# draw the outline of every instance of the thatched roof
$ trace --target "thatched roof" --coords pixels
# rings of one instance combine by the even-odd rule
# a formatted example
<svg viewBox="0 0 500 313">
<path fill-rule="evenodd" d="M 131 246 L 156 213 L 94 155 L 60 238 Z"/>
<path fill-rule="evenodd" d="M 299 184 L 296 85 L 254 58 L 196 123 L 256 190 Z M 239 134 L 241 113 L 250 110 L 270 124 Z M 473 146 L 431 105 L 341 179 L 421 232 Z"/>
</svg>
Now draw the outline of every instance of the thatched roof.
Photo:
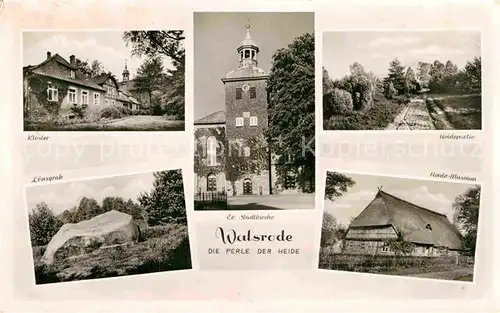
<svg viewBox="0 0 500 313">
<path fill-rule="evenodd" d="M 403 233 L 406 239 L 411 242 L 449 248 L 455 250 L 462 250 L 462 236 L 456 228 L 448 219 L 445 215 L 419 206 L 387 193 L 380 189 L 376 196 L 360 214 L 350 224 L 349 228 L 360 228 L 392 225 L 395 229 Z"/>
</svg>

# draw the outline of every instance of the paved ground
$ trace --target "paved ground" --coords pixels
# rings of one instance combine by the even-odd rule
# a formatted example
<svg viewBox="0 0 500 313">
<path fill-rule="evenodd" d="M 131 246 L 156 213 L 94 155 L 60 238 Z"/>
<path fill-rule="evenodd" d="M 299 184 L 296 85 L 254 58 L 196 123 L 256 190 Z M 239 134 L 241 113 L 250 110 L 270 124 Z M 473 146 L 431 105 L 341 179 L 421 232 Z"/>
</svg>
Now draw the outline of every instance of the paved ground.
<svg viewBox="0 0 500 313">
<path fill-rule="evenodd" d="M 389 130 L 430 130 L 435 129 L 434 125 L 433 120 L 424 100 L 416 98 L 410 100 L 405 109 L 395 117 L 393 122 L 388 125 L 386 129 Z"/>
<path fill-rule="evenodd" d="M 315 200 L 314 199 L 314 194 L 280 194 L 278 195 L 255 195 L 233 196 L 228 196 L 227 200 L 228 204 L 228 209 L 251 210 L 310 210 L 314 209 Z"/>
</svg>

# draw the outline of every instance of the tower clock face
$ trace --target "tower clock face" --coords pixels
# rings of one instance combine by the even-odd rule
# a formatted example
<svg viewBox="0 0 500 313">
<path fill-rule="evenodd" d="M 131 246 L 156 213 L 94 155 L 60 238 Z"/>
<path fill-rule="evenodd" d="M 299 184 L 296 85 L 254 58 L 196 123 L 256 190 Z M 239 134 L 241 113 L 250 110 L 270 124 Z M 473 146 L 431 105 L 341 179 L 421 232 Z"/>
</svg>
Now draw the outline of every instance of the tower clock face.
<svg viewBox="0 0 500 313">
<path fill-rule="evenodd" d="M 242 86 L 242 90 L 245 91 L 245 92 L 249 90 L 249 86 L 250 85 L 246 84 Z"/>
</svg>

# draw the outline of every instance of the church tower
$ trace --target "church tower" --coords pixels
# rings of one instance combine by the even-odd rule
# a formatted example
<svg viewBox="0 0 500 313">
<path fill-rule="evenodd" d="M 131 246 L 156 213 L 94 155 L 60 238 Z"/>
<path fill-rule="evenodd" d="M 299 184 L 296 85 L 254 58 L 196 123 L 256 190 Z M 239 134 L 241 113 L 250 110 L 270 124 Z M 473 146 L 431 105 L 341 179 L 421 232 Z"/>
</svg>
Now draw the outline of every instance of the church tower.
<svg viewBox="0 0 500 313">
<path fill-rule="evenodd" d="M 225 87 L 226 129 L 226 133 L 228 140 L 244 139 L 257 136 L 262 135 L 267 126 L 267 102 L 266 81 L 268 76 L 262 69 L 258 67 L 258 54 L 260 50 L 257 44 L 251 36 L 250 29 L 250 25 L 246 25 L 246 35 L 236 50 L 238 61 L 237 66 L 234 70 L 230 71 L 222 81 Z"/>
<path fill-rule="evenodd" d="M 125 67 L 123 72 L 122 73 L 122 81 L 128 81 L 129 79 L 130 74 L 127 68 L 127 62 L 125 59 Z"/>
</svg>

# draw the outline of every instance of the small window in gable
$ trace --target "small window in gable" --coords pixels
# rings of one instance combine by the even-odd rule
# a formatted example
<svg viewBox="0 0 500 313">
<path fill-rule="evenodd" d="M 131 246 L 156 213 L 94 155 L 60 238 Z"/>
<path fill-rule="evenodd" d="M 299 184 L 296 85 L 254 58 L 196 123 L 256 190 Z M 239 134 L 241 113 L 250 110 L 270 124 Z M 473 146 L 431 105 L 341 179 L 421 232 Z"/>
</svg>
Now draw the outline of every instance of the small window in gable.
<svg viewBox="0 0 500 313">
<path fill-rule="evenodd" d="M 250 87 L 250 98 L 256 98 L 256 88 L 254 87 Z"/>
<path fill-rule="evenodd" d="M 237 117 L 236 120 L 236 127 L 243 127 L 244 123 L 244 119 L 241 117 Z"/>
<path fill-rule="evenodd" d="M 242 88 L 238 88 L 240 87 L 236 88 L 236 99 L 242 99 Z"/>
<path fill-rule="evenodd" d="M 71 78 L 75 78 L 75 70 L 71 69 L 70 72 L 70 76 Z"/>
</svg>

